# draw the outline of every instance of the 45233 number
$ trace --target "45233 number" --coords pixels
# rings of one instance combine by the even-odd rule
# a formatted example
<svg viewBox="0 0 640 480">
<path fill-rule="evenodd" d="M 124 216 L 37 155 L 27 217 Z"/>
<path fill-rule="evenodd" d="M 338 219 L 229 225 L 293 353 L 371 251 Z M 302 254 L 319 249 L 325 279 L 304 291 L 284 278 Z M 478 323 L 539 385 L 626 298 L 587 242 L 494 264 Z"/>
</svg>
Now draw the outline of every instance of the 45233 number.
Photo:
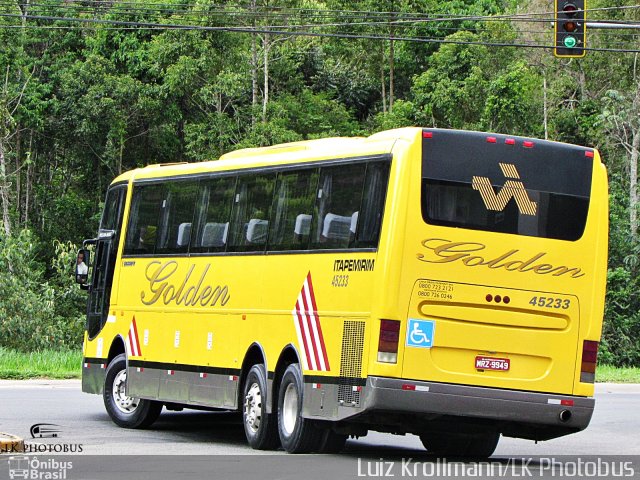
<svg viewBox="0 0 640 480">
<path fill-rule="evenodd" d="M 333 287 L 348 287 L 349 275 L 334 275 L 333 279 L 331 283 Z"/>
<path fill-rule="evenodd" d="M 571 302 L 569 299 L 564 299 L 553 297 L 535 296 L 528 303 L 534 306 L 544 308 L 565 309 L 569 309 Z"/>
</svg>

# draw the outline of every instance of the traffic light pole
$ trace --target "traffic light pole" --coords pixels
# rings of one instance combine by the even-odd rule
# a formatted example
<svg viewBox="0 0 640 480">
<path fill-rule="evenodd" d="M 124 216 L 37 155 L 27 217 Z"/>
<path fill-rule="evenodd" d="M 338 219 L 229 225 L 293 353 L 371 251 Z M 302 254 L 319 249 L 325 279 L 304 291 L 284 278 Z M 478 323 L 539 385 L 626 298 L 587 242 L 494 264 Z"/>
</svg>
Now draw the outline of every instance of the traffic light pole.
<svg viewBox="0 0 640 480">
<path fill-rule="evenodd" d="M 598 29 L 631 29 L 640 30 L 640 24 L 623 24 L 600 22 L 586 22 L 586 26 L 589 28 Z"/>
</svg>

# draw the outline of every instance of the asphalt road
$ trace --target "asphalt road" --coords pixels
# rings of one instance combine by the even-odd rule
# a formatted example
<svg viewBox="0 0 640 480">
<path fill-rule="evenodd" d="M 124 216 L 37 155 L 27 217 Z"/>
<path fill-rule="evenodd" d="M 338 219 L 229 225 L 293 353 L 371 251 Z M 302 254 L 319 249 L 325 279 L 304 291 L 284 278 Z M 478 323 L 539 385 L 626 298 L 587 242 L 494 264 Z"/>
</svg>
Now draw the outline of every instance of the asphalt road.
<svg viewBox="0 0 640 480">
<path fill-rule="evenodd" d="M 283 462 L 290 462 L 284 452 L 258 452 L 247 447 L 239 414 L 192 411 L 174 412 L 165 411 L 150 430 L 132 430 L 122 429 L 113 424 L 104 410 L 101 397 L 82 393 L 78 381 L 0 381 L 0 431 L 20 436 L 33 448 L 50 449 L 38 445 L 67 445 L 67 450 L 84 455 L 201 455 L 204 460 L 213 455 L 226 455 L 232 473 L 240 471 L 261 455 L 268 455 L 277 475 L 261 474 L 259 478 L 298 478 L 298 467 L 292 466 L 291 477 L 282 473 Z M 541 443 L 502 437 L 493 458 L 504 463 L 525 457 L 566 456 L 640 455 L 640 385 L 616 385 L 602 384 L 597 386 L 596 409 L 590 426 L 584 432 Z M 365 437 L 348 441 L 345 452 L 336 456 L 306 456 L 301 461 L 311 471 L 344 465 L 356 476 L 367 471 L 364 464 L 355 464 L 364 458 L 368 462 L 369 474 L 385 466 L 382 462 L 392 458 L 397 462 L 404 458 L 429 459 L 417 436 L 397 436 L 372 432 Z M 31 439 L 30 426 L 40 423 L 58 424 L 60 432 L 56 439 Z M 158 461 L 149 463 L 149 468 L 131 478 L 144 478 L 144 471 L 157 480 L 165 470 Z M 211 478 L 234 478 L 228 472 L 224 476 Z M 0 480 L 4 473 L 0 467 Z M 192 478 L 185 474 L 180 478 Z M 160 470 L 152 475 L 154 469 Z"/>
</svg>

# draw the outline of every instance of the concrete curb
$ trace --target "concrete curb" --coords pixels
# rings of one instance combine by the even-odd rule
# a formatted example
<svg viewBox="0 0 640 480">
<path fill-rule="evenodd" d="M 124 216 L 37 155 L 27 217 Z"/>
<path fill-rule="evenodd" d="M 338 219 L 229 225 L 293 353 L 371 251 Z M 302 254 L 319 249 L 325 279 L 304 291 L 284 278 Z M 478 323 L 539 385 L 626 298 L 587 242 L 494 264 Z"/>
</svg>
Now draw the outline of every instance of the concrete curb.
<svg viewBox="0 0 640 480">
<path fill-rule="evenodd" d="M 30 379 L 26 380 L 0 380 L 0 388 L 10 388 L 14 387 L 29 388 L 52 388 L 61 387 L 65 388 L 76 387 L 80 387 L 81 383 L 81 379 L 67 379 L 63 380 L 49 379 Z"/>
<path fill-rule="evenodd" d="M 595 383 L 595 392 L 598 394 L 617 393 L 640 394 L 640 384 L 624 383 Z"/>
<path fill-rule="evenodd" d="M 7 453 L 24 452 L 24 440 L 21 438 L 14 435 L 0 432 L 0 453 Z"/>
</svg>

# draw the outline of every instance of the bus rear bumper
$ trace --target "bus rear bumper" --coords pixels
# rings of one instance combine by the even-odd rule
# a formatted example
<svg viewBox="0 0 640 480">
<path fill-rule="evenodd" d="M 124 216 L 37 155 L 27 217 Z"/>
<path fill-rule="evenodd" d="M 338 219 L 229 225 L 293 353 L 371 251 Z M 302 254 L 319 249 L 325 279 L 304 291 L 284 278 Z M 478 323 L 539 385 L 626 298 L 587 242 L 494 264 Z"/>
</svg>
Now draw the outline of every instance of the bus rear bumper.
<svg viewBox="0 0 640 480">
<path fill-rule="evenodd" d="M 376 377 L 369 377 L 363 390 L 362 413 L 383 411 L 422 415 L 423 418 L 460 420 L 471 424 L 478 421 L 495 425 L 504 435 L 542 440 L 582 430 L 588 426 L 595 406 L 595 398 L 480 387 Z"/>
</svg>

